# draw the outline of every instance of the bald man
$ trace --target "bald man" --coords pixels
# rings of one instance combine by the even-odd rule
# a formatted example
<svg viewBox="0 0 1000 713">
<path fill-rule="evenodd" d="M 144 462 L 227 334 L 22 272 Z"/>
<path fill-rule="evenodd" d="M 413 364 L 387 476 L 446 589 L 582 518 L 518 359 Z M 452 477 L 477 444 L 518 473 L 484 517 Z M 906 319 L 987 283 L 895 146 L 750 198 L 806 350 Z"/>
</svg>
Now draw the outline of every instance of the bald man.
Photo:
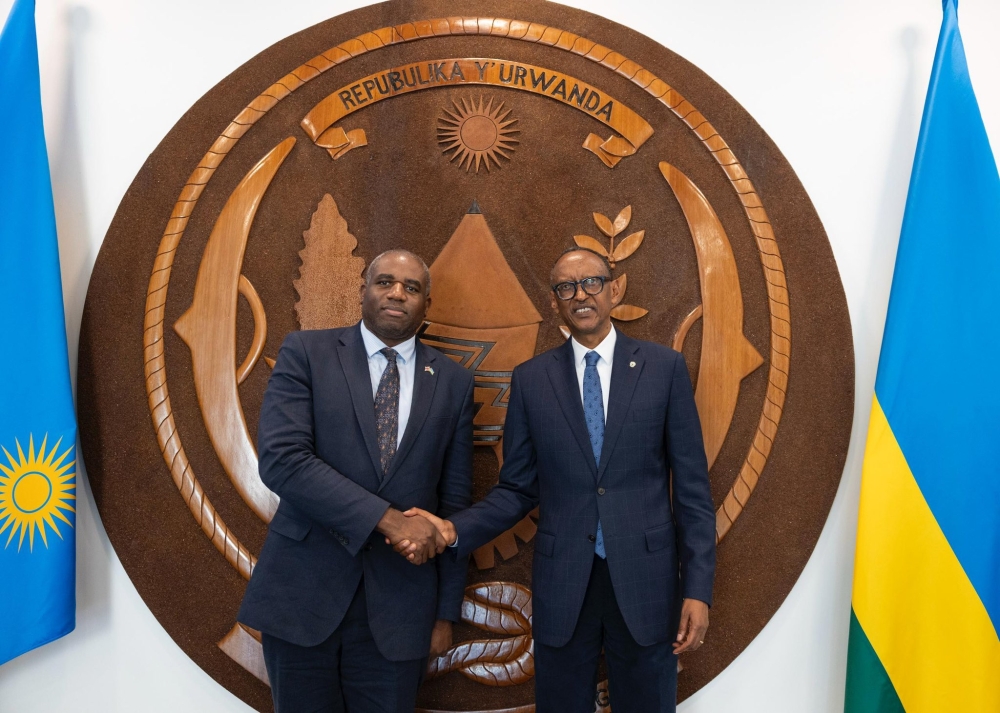
<svg viewBox="0 0 1000 713">
<path fill-rule="evenodd" d="M 262 632 L 264 656 L 277 713 L 356 711 L 364 713 L 412 713 L 428 656 L 444 652 L 451 644 L 451 624 L 460 618 L 468 560 L 451 553 L 438 558 L 446 543 L 426 520 L 403 517 L 402 511 L 415 506 L 447 516 L 467 507 L 472 497 L 473 374 L 415 338 L 430 302 L 430 273 L 420 257 L 397 249 L 373 259 L 360 292 L 363 320 L 350 328 L 295 332 L 282 345 L 263 400 L 258 433 L 260 477 L 281 499 L 242 604 L 238 621 Z M 411 547 L 409 563 L 392 551 L 404 539 Z"/>
</svg>

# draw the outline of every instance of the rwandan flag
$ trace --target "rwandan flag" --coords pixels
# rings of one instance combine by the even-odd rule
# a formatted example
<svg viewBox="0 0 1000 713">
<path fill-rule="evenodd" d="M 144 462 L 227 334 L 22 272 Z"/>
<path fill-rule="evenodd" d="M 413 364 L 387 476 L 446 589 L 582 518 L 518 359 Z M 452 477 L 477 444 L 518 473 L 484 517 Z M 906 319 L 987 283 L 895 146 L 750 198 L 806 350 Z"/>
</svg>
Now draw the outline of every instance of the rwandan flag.
<svg viewBox="0 0 1000 713">
<path fill-rule="evenodd" d="M 70 381 L 54 211 L 43 130 L 33 0 L 16 0 L 0 37 L 0 250 L 0 664 L 69 633 L 75 627 L 75 470 L 76 427 Z"/>
<path fill-rule="evenodd" d="M 972 87 L 958 26 L 956 0 L 944 0 L 944 16 L 921 126 L 900 238 L 883 341 L 863 469 L 849 645 L 845 713 L 926 712 L 995 713 L 1000 711 L 1000 314 L 1000 180 Z"/>
</svg>

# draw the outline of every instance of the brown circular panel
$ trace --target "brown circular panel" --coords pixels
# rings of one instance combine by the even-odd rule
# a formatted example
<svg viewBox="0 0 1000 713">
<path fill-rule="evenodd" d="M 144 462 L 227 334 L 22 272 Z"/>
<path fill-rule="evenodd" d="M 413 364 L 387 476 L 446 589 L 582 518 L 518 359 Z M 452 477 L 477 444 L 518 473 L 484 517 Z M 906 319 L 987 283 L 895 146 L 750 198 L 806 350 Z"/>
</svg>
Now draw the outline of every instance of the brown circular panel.
<svg viewBox="0 0 1000 713">
<path fill-rule="evenodd" d="M 357 293 L 365 263 L 384 249 L 404 245 L 432 263 L 434 304 L 421 337 L 476 373 L 475 497 L 495 483 L 511 369 L 564 339 L 549 303 L 548 271 L 558 253 L 574 243 L 605 253 L 627 294 L 613 316 L 623 332 L 683 350 L 694 378 L 717 508 L 718 570 L 712 628 L 706 647 L 682 658 L 681 698 L 704 686 L 743 650 L 772 616 L 803 569 L 824 523 L 844 465 L 853 411 L 853 353 L 847 307 L 830 246 L 806 193 L 778 149 L 736 102 L 700 70 L 640 34 L 584 12 L 542 2 L 411 2 L 370 6 L 307 29 L 267 49 L 217 85 L 182 117 L 142 168 L 119 207 L 95 266 L 86 304 L 80 348 L 81 433 L 88 471 L 108 535 L 141 596 L 177 643 L 215 679 L 260 711 L 271 709 L 256 633 L 235 625 L 235 615 L 277 500 L 256 478 L 255 431 L 271 361 L 289 331 L 351 324 L 360 317 Z M 531 708 L 530 566 L 535 525 L 530 516 L 472 558 L 465 621 L 456 628 L 456 654 L 433 662 L 419 705 L 442 712 Z M 480 652 L 469 641 L 505 640 Z"/>
<path fill-rule="evenodd" d="M 479 116 L 473 116 L 463 122 L 460 134 L 463 143 L 474 151 L 483 151 L 493 147 L 498 134 L 497 125 L 487 117 Z"/>
</svg>

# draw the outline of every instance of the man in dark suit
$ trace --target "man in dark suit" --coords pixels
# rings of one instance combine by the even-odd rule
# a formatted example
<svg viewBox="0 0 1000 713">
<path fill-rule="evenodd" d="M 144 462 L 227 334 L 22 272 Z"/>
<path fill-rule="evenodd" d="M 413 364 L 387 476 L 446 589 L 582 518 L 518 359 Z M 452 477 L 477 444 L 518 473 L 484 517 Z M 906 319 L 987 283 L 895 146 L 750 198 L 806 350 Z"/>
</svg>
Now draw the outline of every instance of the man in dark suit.
<svg viewBox="0 0 1000 713">
<path fill-rule="evenodd" d="M 265 394 L 259 424 L 259 468 L 262 481 L 281 498 L 240 610 L 239 621 L 262 632 L 264 656 L 277 713 L 333 712 L 412 713 L 428 654 L 440 654 L 451 645 L 451 622 L 459 621 L 468 559 L 449 555 L 422 565 L 444 549 L 443 539 L 426 519 L 404 517 L 401 511 L 416 506 L 448 517 L 471 502 L 473 374 L 414 338 L 430 303 L 430 274 L 424 262 L 410 252 L 394 250 L 377 257 L 369 266 L 361 292 L 363 320 L 349 328 L 298 332 L 285 338 Z M 412 546 L 410 564 L 393 552 L 392 546 L 405 539 Z"/>
<path fill-rule="evenodd" d="M 407 511 L 431 520 L 462 556 L 514 525 L 536 506 L 540 506 L 532 575 L 537 713 L 592 713 L 598 660 L 603 647 L 608 668 L 610 701 L 615 713 L 657 713 L 675 710 L 677 654 L 700 647 L 707 631 L 715 564 L 715 519 L 701 430 L 689 376 L 682 355 L 664 346 L 632 339 L 614 329 L 609 314 L 622 296 L 602 255 L 575 247 L 562 255 L 552 270 L 552 305 L 573 334 L 565 344 L 525 362 L 514 370 L 504 436 L 504 462 L 498 484 L 477 504 L 444 520 L 423 511 Z M 401 541 L 403 554 L 416 550 Z"/>
</svg>

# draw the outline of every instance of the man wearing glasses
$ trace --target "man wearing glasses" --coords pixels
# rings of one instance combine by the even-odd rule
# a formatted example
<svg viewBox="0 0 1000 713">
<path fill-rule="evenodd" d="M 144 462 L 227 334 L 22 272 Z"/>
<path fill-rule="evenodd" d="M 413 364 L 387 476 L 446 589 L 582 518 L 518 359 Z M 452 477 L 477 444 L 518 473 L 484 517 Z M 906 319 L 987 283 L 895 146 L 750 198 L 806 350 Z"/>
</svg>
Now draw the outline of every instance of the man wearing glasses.
<svg viewBox="0 0 1000 713">
<path fill-rule="evenodd" d="M 689 376 L 682 355 L 666 347 L 630 338 L 613 328 L 609 314 L 622 297 L 603 256 L 575 247 L 559 257 L 551 273 L 552 306 L 573 335 L 566 343 L 515 368 L 504 436 L 504 462 L 498 483 L 481 502 L 444 520 L 414 508 L 405 514 L 429 518 L 461 557 L 513 526 L 536 506 L 540 506 L 533 565 L 533 623 L 537 713 L 592 713 L 599 654 L 604 651 L 608 668 L 610 701 L 615 713 L 656 713 L 676 710 L 677 654 L 701 647 L 707 630 L 715 564 L 715 520 L 701 430 Z M 396 550 L 409 553 L 404 541 Z"/>
</svg>

